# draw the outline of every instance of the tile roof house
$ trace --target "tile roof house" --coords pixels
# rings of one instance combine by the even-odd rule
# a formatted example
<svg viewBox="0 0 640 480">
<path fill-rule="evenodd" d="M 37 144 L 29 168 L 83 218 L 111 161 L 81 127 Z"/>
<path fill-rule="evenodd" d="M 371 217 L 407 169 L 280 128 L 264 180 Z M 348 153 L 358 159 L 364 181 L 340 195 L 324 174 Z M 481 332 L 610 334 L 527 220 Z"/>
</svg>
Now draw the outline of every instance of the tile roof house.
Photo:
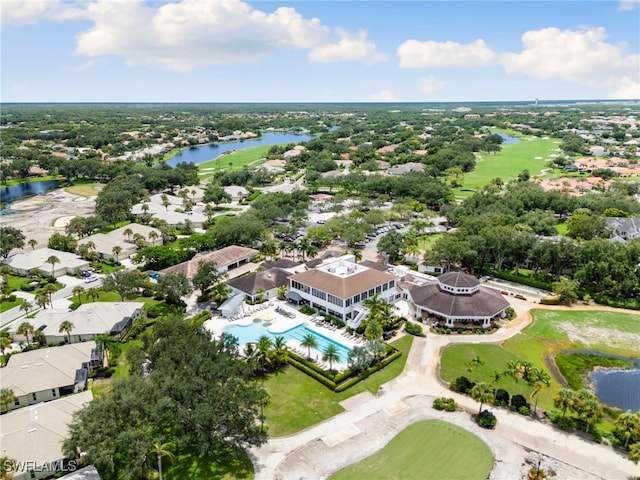
<svg viewBox="0 0 640 480">
<path fill-rule="evenodd" d="M 28 275 L 34 270 L 39 270 L 50 274 L 52 271 L 52 265 L 46 262 L 49 257 L 55 256 L 60 262 L 53 265 L 53 275 L 57 277 L 74 272 L 79 269 L 87 269 L 90 263 L 76 254 L 47 248 L 42 248 L 23 253 L 19 253 L 11 256 L 2 262 L 8 266 L 15 272 L 20 275 Z"/>
<path fill-rule="evenodd" d="M 251 248 L 235 245 L 221 248 L 221 249 L 205 253 L 198 254 L 188 261 L 163 269 L 160 273 L 164 274 L 176 272 L 183 272 L 187 278 L 192 279 L 195 275 L 201 262 L 213 262 L 217 267 L 220 272 L 226 272 L 249 262 L 260 252 Z"/>
<path fill-rule="evenodd" d="M 19 407 L 56 399 L 64 395 L 80 392 L 87 388 L 88 372 L 103 365 L 101 355 L 97 350 L 95 342 L 91 341 L 68 345 L 38 349 L 12 355 L 4 368 L 0 369 L 0 384 L 5 388 L 12 389 L 17 399 L 15 405 L 9 405 L 10 410 Z"/>
<path fill-rule="evenodd" d="M 68 426 L 71 422 L 74 413 L 82 408 L 94 398 L 90 390 L 48 402 L 43 402 L 8 413 L 2 416 L 0 424 L 0 443 L 2 447 L 2 455 L 21 463 L 25 467 L 23 471 L 16 471 L 11 478 L 18 480 L 49 477 L 59 471 L 65 471 L 65 466 L 69 467 L 63 460 L 62 445 L 68 434 Z M 99 480 L 100 476 L 75 477 L 87 480 Z"/>
<path fill-rule="evenodd" d="M 403 282 L 401 286 L 415 306 L 418 317 L 433 316 L 448 327 L 461 326 L 477 326 L 488 327 L 493 320 L 501 316 L 509 304 L 499 291 L 480 285 L 478 280 L 473 276 L 460 272 L 449 272 L 442 275 L 434 282 L 420 282 L 416 284 L 409 282 Z"/>
<path fill-rule="evenodd" d="M 136 234 L 144 236 L 145 242 L 145 246 L 150 246 L 160 244 L 162 237 L 160 230 L 151 226 L 135 223 L 131 223 L 107 233 L 100 233 L 89 236 L 79 240 L 77 245 L 82 245 L 92 241 L 95 245 L 95 251 L 101 258 L 114 259 L 113 247 L 118 246 L 123 250 L 118 255 L 118 260 L 128 258 L 136 252 L 137 248 L 133 242 L 134 237 Z M 155 240 L 149 237 L 153 231 L 157 236 Z M 131 230 L 131 235 L 127 235 L 123 232 Z"/>
</svg>

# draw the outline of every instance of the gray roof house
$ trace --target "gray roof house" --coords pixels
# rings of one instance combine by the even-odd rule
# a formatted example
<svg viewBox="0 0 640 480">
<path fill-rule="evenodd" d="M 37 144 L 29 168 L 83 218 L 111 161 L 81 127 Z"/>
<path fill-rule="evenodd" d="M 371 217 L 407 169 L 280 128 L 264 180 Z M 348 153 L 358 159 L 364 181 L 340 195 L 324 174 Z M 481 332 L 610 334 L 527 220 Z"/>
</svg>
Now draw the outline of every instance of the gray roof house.
<svg viewBox="0 0 640 480">
<path fill-rule="evenodd" d="M 253 272 L 230 280 L 226 282 L 234 291 L 244 294 L 253 301 L 258 300 L 262 292 L 268 298 L 273 298 L 277 296 L 277 291 L 279 287 L 288 285 L 288 278 L 292 273 L 284 269 L 275 267 L 258 272 Z"/>
<path fill-rule="evenodd" d="M 409 173 L 418 172 L 424 172 L 426 166 L 422 163 L 410 162 L 408 163 L 394 166 L 386 170 L 388 174 L 397 176 L 400 175 L 405 175 Z"/>
<path fill-rule="evenodd" d="M 607 217 L 604 219 L 607 227 L 612 231 L 613 235 L 618 237 L 628 242 L 636 238 L 640 238 L 640 217 L 632 217 L 628 218 L 622 217 Z"/>
<path fill-rule="evenodd" d="M 62 445 L 68 433 L 68 426 L 71 422 L 74 413 L 82 408 L 93 399 L 91 391 L 86 391 L 52 401 L 39 403 L 3 415 L 0 424 L 0 443 L 2 447 L 2 455 L 19 462 L 23 466 L 13 473 L 13 480 L 22 480 L 49 477 L 57 472 L 69 471 L 73 466 L 63 463 Z M 89 480 L 99 480 L 99 476 L 80 476 L 74 478 Z"/>
<path fill-rule="evenodd" d="M 402 282 L 398 284 L 406 293 L 415 306 L 418 316 L 432 316 L 441 321 L 448 327 L 465 326 L 473 327 L 477 326 L 488 327 L 493 320 L 501 316 L 509 304 L 499 291 L 480 285 L 478 280 L 473 276 L 460 272 L 449 272 L 442 275 L 434 282 L 426 282 L 419 284 L 414 284 L 410 282 Z"/>
<path fill-rule="evenodd" d="M 10 410 L 23 406 L 30 405 L 40 402 L 54 400 L 68 394 L 80 392 L 86 389 L 89 372 L 103 364 L 101 356 L 96 348 L 96 343 L 91 341 L 56 347 L 50 347 L 19 353 L 12 355 L 4 368 L 0 369 L 0 384 L 5 388 L 11 389 L 18 400 L 14 404 L 8 406 Z"/>
<path fill-rule="evenodd" d="M 39 311 L 31 321 L 34 326 L 43 332 L 48 343 L 56 343 L 68 340 L 66 333 L 60 333 L 60 324 L 68 320 L 74 325 L 70 335 L 70 343 L 84 342 L 92 339 L 97 335 L 106 333 L 120 339 L 128 332 L 134 321 L 144 313 L 144 302 L 96 302 L 81 305 L 74 311 L 70 312 L 66 309 L 46 309 Z"/>
<path fill-rule="evenodd" d="M 135 223 L 131 223 L 107 233 L 100 233 L 89 236 L 79 240 L 77 245 L 82 245 L 92 241 L 95 245 L 95 251 L 101 258 L 116 259 L 113 251 L 113 247 L 118 246 L 122 249 L 118 256 L 118 260 L 128 258 L 136 252 L 137 248 L 133 242 L 133 239 L 136 234 L 142 235 L 145 239 L 145 246 L 158 245 L 162 243 L 162 237 L 159 229 L 145 225 Z M 152 231 L 158 236 L 155 240 L 149 237 Z M 130 235 L 123 233 L 128 230 L 132 231 Z"/>
<path fill-rule="evenodd" d="M 89 267 L 89 262 L 76 254 L 47 248 L 43 248 L 13 255 L 2 262 L 10 267 L 15 273 L 22 275 L 28 275 L 34 270 L 39 270 L 50 274 L 52 271 L 52 265 L 46 262 L 48 258 L 55 256 L 60 262 L 53 265 L 53 275 L 57 277 L 74 272 L 79 269 L 85 269 Z"/>
</svg>

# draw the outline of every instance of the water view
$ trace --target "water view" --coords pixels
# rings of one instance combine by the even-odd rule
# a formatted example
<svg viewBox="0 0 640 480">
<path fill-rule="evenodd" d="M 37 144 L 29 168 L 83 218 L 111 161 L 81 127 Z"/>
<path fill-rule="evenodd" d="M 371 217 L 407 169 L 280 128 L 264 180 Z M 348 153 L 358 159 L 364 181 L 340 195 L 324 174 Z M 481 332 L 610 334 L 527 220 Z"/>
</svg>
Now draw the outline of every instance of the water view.
<svg viewBox="0 0 640 480">
<path fill-rule="evenodd" d="M 636 411 L 640 410 L 640 359 L 627 359 L 635 362 L 635 369 L 622 370 L 618 369 L 613 370 L 607 369 L 594 371 L 591 376 L 594 382 L 596 393 L 602 402 L 622 409 L 623 410 Z"/>
<path fill-rule="evenodd" d="M 55 189 L 59 187 L 59 180 L 47 180 L 43 181 L 25 182 L 1 188 L 0 191 L 0 201 L 4 202 L 11 202 L 26 196 L 43 194 L 50 190 Z"/>
<path fill-rule="evenodd" d="M 197 164 L 214 159 L 225 153 L 240 149 L 250 148 L 265 145 L 269 145 L 305 142 L 313 139 L 315 136 L 311 135 L 280 133 L 263 133 L 263 137 L 249 140 L 222 143 L 211 145 L 205 145 L 197 146 L 183 150 L 166 162 L 169 166 L 174 166 L 181 162 L 184 162 Z"/>
</svg>

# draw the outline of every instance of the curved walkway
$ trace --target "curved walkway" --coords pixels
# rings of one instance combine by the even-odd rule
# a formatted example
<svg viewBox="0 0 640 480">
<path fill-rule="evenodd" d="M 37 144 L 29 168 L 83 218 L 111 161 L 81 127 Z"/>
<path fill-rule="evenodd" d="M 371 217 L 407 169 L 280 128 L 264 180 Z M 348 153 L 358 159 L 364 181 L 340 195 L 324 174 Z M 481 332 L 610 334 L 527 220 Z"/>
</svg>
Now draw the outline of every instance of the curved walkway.
<svg viewBox="0 0 640 480">
<path fill-rule="evenodd" d="M 524 478 L 528 470 L 540 460 L 541 468 L 554 471 L 558 478 L 567 478 L 621 480 L 640 475 L 640 467 L 627 460 L 619 451 L 584 439 L 578 435 L 561 432 L 547 424 L 500 408 L 492 410 L 499 420 L 494 431 L 480 429 L 470 416 L 477 411 L 478 404 L 468 397 L 454 393 L 438 381 L 437 372 L 442 348 L 454 343 L 500 343 L 521 331 L 531 320 L 528 310 L 532 305 L 524 302 L 513 305 L 520 314 L 517 319 L 490 335 L 439 336 L 428 333 L 426 338 L 415 338 L 404 371 L 400 376 L 385 385 L 377 397 L 365 392 L 341 402 L 346 411 L 293 436 L 270 439 L 262 448 L 252 450 L 256 480 L 315 480 L 328 477 L 331 473 L 371 455 L 383 447 L 399 432 L 414 422 L 426 419 L 438 419 L 451 422 L 466 429 L 481 438 L 493 451 L 494 465 L 490 478 L 495 480 Z M 432 409 L 432 401 L 439 396 L 453 397 L 463 411 L 447 413 Z"/>
</svg>

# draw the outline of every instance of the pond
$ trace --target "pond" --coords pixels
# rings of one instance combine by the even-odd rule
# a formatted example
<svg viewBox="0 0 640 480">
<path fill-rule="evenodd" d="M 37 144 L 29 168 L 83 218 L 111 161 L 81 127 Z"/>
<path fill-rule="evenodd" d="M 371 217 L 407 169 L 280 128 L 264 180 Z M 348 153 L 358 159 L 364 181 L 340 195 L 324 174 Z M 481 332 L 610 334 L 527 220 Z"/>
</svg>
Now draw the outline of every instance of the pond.
<svg viewBox="0 0 640 480">
<path fill-rule="evenodd" d="M 519 143 L 519 139 L 514 137 L 512 137 L 504 133 L 498 132 L 498 135 L 503 138 L 503 144 L 512 144 Z"/>
<path fill-rule="evenodd" d="M 174 167 L 181 162 L 192 163 L 197 164 L 214 159 L 225 153 L 236 150 L 250 148 L 265 145 L 269 145 L 304 142 L 314 139 L 314 135 L 295 134 L 283 133 L 270 133 L 263 133 L 261 138 L 239 141 L 221 143 L 210 145 L 195 146 L 181 151 L 176 155 L 167 161 L 167 165 Z"/>
<path fill-rule="evenodd" d="M 589 374 L 595 388 L 595 392 L 600 401 L 610 406 L 617 407 L 623 410 L 637 411 L 640 410 L 640 359 L 604 353 L 596 350 L 572 350 L 564 353 L 579 353 L 626 360 L 634 364 L 636 368 L 626 369 L 598 369 Z"/>
<path fill-rule="evenodd" d="M 0 191 L 0 201 L 4 203 L 9 203 L 21 198 L 28 196 L 43 194 L 50 190 L 58 188 L 60 184 L 59 180 L 47 180 L 45 181 L 41 181 L 25 182 L 1 188 Z M 6 207 L 2 212 L 4 214 L 11 213 Z"/>
</svg>

